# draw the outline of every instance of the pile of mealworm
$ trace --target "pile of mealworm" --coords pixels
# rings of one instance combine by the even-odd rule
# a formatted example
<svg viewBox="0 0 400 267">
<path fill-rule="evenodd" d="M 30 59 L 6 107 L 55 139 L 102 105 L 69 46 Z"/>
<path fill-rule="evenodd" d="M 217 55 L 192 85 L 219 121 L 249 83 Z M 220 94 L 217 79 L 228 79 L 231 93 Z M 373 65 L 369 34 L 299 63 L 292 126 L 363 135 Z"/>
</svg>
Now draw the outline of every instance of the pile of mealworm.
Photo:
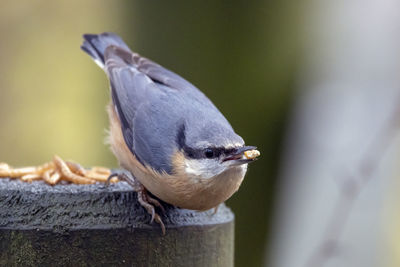
<svg viewBox="0 0 400 267">
<path fill-rule="evenodd" d="M 0 163 L 0 178 L 10 178 L 19 179 L 26 182 L 31 182 L 37 180 L 42 180 L 51 185 L 54 185 L 62 181 L 70 182 L 76 184 L 92 184 L 98 182 L 106 182 L 111 173 L 110 169 L 103 167 L 93 167 L 89 169 L 83 168 L 80 164 L 70 161 L 65 161 L 55 154 L 52 161 L 51 161 L 39 166 L 33 167 L 13 168 L 5 163 Z M 119 178 L 113 177 L 109 182 L 117 182 Z"/>
</svg>

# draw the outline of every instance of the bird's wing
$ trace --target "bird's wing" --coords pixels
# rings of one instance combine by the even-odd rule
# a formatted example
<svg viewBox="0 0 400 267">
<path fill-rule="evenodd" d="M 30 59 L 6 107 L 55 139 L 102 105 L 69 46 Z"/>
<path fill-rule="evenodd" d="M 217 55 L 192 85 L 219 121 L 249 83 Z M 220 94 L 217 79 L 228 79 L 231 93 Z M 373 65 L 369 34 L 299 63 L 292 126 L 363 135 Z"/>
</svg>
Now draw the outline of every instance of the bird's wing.
<svg viewBox="0 0 400 267">
<path fill-rule="evenodd" d="M 106 49 L 105 58 L 105 70 L 107 71 L 111 84 L 112 100 L 121 122 L 121 128 L 125 141 L 132 153 L 134 153 L 141 162 L 151 166 L 159 171 L 163 171 L 170 172 L 169 157 L 163 157 L 172 152 L 170 146 L 174 144 L 162 144 L 161 139 L 167 135 L 172 135 L 164 139 L 174 141 L 173 121 L 164 118 L 170 118 L 175 119 L 179 117 L 179 113 L 167 116 L 164 114 L 174 110 L 174 102 L 180 88 L 185 88 L 187 82 L 175 74 L 150 61 L 136 56 L 138 55 L 114 46 L 112 46 Z M 175 85 L 178 89 L 171 87 Z M 160 78 L 157 81 L 154 77 Z"/>
<path fill-rule="evenodd" d="M 152 80 L 144 74 L 138 71 L 131 63 L 132 53 L 114 46 L 111 46 L 106 49 L 105 58 L 105 69 L 110 80 L 111 87 L 112 101 L 118 114 L 121 124 L 121 129 L 126 143 L 132 152 L 134 152 L 133 141 L 133 122 L 138 108 L 147 101 L 146 95 L 147 91 L 157 86 Z"/>
<path fill-rule="evenodd" d="M 140 56 L 139 54 L 133 53 L 133 60 L 136 65 L 138 70 L 146 75 L 156 82 L 177 90 L 190 90 L 194 89 L 197 90 L 192 84 L 180 76 L 173 72 L 146 58 Z"/>
<path fill-rule="evenodd" d="M 125 64 L 129 65 L 137 70 L 142 73 L 148 76 L 154 82 L 168 86 L 168 87 L 180 90 L 197 89 L 189 82 L 180 76 L 173 72 L 150 60 L 136 53 L 132 52 L 120 47 L 113 46 L 105 51 L 105 60 L 111 57 L 119 57 L 124 60 Z"/>
</svg>

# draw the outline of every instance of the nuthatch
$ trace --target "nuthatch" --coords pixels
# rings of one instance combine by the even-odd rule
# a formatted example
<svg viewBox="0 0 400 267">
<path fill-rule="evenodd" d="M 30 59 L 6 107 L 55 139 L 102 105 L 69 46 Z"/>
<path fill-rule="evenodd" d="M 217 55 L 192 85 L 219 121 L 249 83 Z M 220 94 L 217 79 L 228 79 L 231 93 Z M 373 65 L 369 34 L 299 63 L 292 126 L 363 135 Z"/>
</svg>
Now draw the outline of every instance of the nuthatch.
<svg viewBox="0 0 400 267">
<path fill-rule="evenodd" d="M 161 219 L 154 211 L 154 205 L 160 206 L 158 201 L 146 194 L 146 189 L 161 200 L 181 208 L 200 210 L 215 208 L 237 191 L 247 170 L 247 163 L 254 161 L 261 154 L 252 146 L 245 146 L 242 138 L 236 134 L 227 120 L 206 96 L 185 79 L 155 63 L 131 51 L 119 36 L 112 33 L 104 33 L 97 35 L 85 34 L 82 49 L 91 56 L 94 60 L 106 73 L 110 81 L 112 101 L 108 107 L 110 123 L 110 134 L 109 139 L 112 150 L 122 167 L 134 176 L 120 175 L 138 191 L 139 200 L 152 216 L 163 226 Z"/>
</svg>

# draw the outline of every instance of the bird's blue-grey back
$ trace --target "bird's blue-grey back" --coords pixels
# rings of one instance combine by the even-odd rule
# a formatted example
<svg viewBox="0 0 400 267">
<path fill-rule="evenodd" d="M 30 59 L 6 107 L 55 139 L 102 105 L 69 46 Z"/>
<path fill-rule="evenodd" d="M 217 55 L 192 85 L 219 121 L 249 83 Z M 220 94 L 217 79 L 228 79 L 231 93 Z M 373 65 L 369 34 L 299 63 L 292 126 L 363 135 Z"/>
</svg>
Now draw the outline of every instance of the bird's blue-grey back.
<svg viewBox="0 0 400 267">
<path fill-rule="evenodd" d="M 206 96 L 190 83 L 176 74 L 145 58 L 131 52 L 125 43 L 116 34 L 105 33 L 98 35 L 84 35 L 85 41 L 81 48 L 94 58 L 104 64 L 104 68 L 110 79 L 113 104 L 118 112 L 121 123 L 121 128 L 126 142 L 128 146 L 141 162 L 159 171 L 164 171 L 168 173 L 172 172 L 171 157 L 179 145 L 178 137 L 183 134 L 185 138 L 185 145 L 199 147 L 213 146 L 218 147 L 235 144 L 243 144 L 242 138 L 235 134 L 230 124 Z"/>
</svg>

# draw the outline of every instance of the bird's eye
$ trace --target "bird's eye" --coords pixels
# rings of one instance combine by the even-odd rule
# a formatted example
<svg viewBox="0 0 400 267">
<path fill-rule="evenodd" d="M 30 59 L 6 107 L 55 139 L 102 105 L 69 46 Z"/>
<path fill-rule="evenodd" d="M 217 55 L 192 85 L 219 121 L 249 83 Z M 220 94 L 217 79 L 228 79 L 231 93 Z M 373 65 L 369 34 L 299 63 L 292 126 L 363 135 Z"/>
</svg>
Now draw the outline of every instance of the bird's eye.
<svg viewBox="0 0 400 267">
<path fill-rule="evenodd" d="M 213 150 L 208 148 L 209 149 L 206 149 L 204 153 L 207 158 L 213 158 L 214 156 L 214 151 Z"/>
</svg>

